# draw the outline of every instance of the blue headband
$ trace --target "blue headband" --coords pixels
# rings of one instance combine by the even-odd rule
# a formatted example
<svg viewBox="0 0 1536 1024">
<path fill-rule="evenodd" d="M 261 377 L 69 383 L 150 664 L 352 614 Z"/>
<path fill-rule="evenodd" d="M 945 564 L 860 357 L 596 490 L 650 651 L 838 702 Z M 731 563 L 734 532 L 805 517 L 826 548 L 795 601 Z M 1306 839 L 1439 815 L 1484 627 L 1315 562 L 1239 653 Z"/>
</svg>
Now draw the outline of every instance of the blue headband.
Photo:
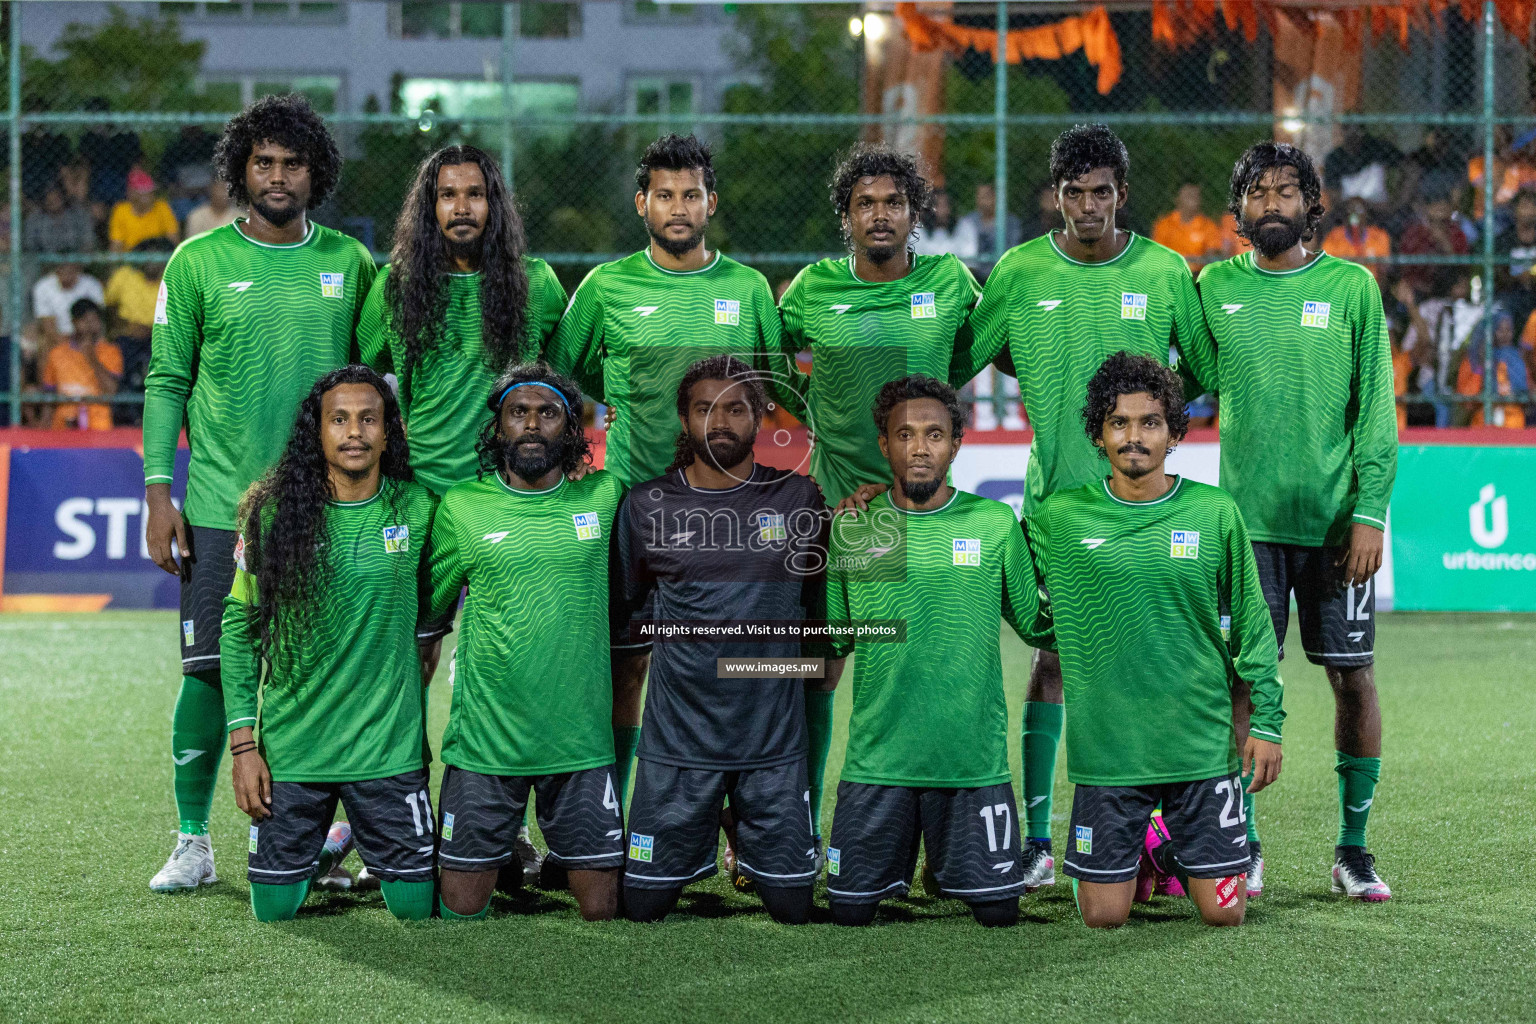
<svg viewBox="0 0 1536 1024">
<path fill-rule="evenodd" d="M 538 385 L 547 388 L 557 396 L 565 407 L 569 416 L 574 419 L 574 414 L 562 391 L 553 385 L 543 381 L 536 380 L 516 383 L 509 386 L 502 392 L 495 404 L 495 408 L 499 411 L 500 407 L 512 390 L 522 387 Z"/>
</svg>

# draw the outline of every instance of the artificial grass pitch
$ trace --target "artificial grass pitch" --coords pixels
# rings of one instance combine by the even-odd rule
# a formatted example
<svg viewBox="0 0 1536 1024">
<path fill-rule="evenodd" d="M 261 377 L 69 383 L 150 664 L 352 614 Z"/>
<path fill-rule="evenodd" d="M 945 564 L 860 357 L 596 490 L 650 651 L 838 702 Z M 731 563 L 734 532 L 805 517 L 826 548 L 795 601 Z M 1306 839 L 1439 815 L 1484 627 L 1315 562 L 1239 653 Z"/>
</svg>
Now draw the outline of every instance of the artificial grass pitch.
<svg viewBox="0 0 1536 1024">
<path fill-rule="evenodd" d="M 1024 921 L 1013 930 L 982 930 L 959 903 L 918 898 L 886 904 L 876 927 L 852 931 L 823 922 L 796 929 L 772 925 L 754 898 L 735 895 L 722 875 L 689 888 L 678 913 L 659 926 L 582 924 L 567 893 L 496 897 L 487 922 L 402 924 L 389 917 L 378 894 L 312 895 L 294 923 L 262 926 L 251 917 L 244 871 L 247 823 L 231 798 L 226 755 L 211 826 L 220 882 L 192 894 L 154 895 L 146 884 L 171 849 L 175 824 L 167 734 L 179 676 L 173 613 L 106 613 L 74 616 L 0 615 L 0 1021 L 196 1021 L 231 1020 L 658 1022 L 845 1021 L 1530 1021 L 1536 990 L 1536 894 L 1530 882 L 1536 836 L 1536 616 L 1391 614 L 1380 617 L 1377 640 L 1386 747 L 1369 840 L 1395 896 L 1388 905 L 1356 905 L 1328 892 L 1337 815 L 1330 698 L 1322 671 L 1295 658 L 1285 662 L 1287 720 L 1283 778 L 1257 804 L 1267 866 L 1266 890 L 1240 930 L 1205 929 L 1186 900 L 1158 899 L 1116 933 L 1091 933 L 1077 920 L 1068 879 L 1024 899 Z M 1016 777 L 1020 710 L 1029 654 L 1009 632 L 1004 643 Z M 830 818 L 851 693 L 840 689 L 827 799 Z M 1059 771 L 1054 825 L 1058 865 L 1065 846 L 1071 793 Z M 431 699 L 434 747 L 446 720 L 448 652 Z"/>
</svg>

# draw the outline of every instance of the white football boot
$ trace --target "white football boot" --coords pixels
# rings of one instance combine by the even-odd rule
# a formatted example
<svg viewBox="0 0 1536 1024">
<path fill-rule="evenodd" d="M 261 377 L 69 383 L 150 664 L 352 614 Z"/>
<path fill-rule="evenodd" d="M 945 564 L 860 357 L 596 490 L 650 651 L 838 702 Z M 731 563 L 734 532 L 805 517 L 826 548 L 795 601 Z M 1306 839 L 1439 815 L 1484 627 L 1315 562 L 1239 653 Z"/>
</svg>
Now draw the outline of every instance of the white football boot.
<svg viewBox="0 0 1536 1024">
<path fill-rule="evenodd" d="M 150 883 L 151 890 L 157 892 L 171 892 L 195 889 L 201 885 L 217 883 L 213 853 L 209 836 L 178 833 L 176 846 L 162 868 L 155 874 Z"/>
</svg>

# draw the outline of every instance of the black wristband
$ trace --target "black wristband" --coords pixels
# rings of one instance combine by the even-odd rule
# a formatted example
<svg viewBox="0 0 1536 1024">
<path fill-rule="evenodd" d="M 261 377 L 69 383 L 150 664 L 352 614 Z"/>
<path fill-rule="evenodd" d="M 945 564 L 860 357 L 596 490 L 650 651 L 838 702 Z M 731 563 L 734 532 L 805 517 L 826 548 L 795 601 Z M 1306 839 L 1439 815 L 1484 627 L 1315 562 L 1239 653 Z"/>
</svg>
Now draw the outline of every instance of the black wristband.
<svg viewBox="0 0 1536 1024">
<path fill-rule="evenodd" d="M 232 747 L 230 751 L 231 757 L 253 751 L 257 748 L 257 744 L 251 740 L 237 747 Z"/>
</svg>

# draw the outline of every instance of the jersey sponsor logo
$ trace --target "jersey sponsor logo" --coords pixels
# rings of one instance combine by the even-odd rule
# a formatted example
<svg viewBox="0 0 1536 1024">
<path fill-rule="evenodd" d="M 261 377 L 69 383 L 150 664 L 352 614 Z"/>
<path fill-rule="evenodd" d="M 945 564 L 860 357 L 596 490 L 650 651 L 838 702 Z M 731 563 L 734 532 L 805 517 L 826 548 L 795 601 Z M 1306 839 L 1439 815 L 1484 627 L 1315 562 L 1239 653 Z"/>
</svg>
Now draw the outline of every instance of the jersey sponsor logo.
<svg viewBox="0 0 1536 1024">
<path fill-rule="evenodd" d="M 660 307 L 653 305 L 643 305 L 634 307 L 632 311 L 642 317 L 647 317 L 654 313 Z"/>
<path fill-rule="evenodd" d="M 245 556 L 245 539 L 243 533 L 237 534 L 237 542 L 234 551 L 234 559 L 237 569 L 241 571 L 248 571 Z"/>
<path fill-rule="evenodd" d="M 227 288 L 235 291 L 238 293 L 243 293 L 248 289 L 253 286 L 254 281 L 239 281 L 228 283 Z"/>
<path fill-rule="evenodd" d="M 840 849 L 829 847 L 827 850 L 827 866 L 828 874 L 832 876 L 840 875 Z"/>
<path fill-rule="evenodd" d="M 383 527 L 384 549 L 386 553 L 400 553 L 409 551 L 409 532 L 408 525 L 400 524 Z"/>
<path fill-rule="evenodd" d="M 1042 308 L 1048 311 L 1053 311 L 1061 304 L 1063 300 L 1057 299 L 1052 299 L 1048 300 L 1040 300 L 1037 304 L 1038 308 Z"/>
<path fill-rule="evenodd" d="M 1331 306 L 1329 302 L 1311 301 L 1305 301 L 1301 319 L 1301 326 L 1322 329 L 1327 329 L 1329 325 Z"/>
<path fill-rule="evenodd" d="M 168 292 L 166 283 L 163 276 L 157 293 L 157 298 L 154 313 L 153 324 L 164 325 L 168 324 L 167 309 L 167 300 Z"/>
<path fill-rule="evenodd" d="M 1095 550 L 1107 541 L 1107 538 L 1084 538 L 1079 542 L 1090 550 Z"/>
<path fill-rule="evenodd" d="M 764 513 L 757 516 L 757 521 L 759 532 L 759 540 L 764 542 L 784 540 L 788 537 L 785 525 L 785 517 L 781 514 L 772 514 Z"/>
<path fill-rule="evenodd" d="M 189 647 L 194 646 L 195 640 L 195 627 L 194 620 L 183 620 L 182 627 L 184 638 L 184 646 Z"/>
<path fill-rule="evenodd" d="M 937 318 L 937 311 L 934 292 L 924 292 L 922 293 L 915 293 L 910 296 L 911 312 L 911 318 L 916 319 Z"/>
<path fill-rule="evenodd" d="M 443 822 L 440 832 L 441 838 L 444 842 L 451 841 L 453 832 L 454 822 L 454 815 L 451 813 L 445 813 L 443 817 Z"/>
<path fill-rule="evenodd" d="M 509 531 L 494 531 L 484 535 L 482 539 L 493 544 L 498 544 L 509 535 Z"/>
<path fill-rule="evenodd" d="M 1075 847 L 1077 854 L 1092 855 L 1092 828 L 1084 826 L 1075 826 Z"/>
<path fill-rule="evenodd" d="M 187 748 L 182 750 L 177 754 L 173 753 L 173 762 L 179 766 L 185 765 L 207 752 L 203 750 Z"/>
<path fill-rule="evenodd" d="M 1219 618 L 1219 630 L 1224 641 L 1230 639 L 1231 615 L 1221 615 Z"/>
<path fill-rule="evenodd" d="M 320 272 L 320 279 L 321 295 L 325 298 L 342 298 L 344 291 L 344 274 L 338 272 L 334 273 Z"/>
<path fill-rule="evenodd" d="M 256 854 L 258 850 L 259 826 L 252 824 L 249 831 L 248 852 L 251 854 Z"/>
<path fill-rule="evenodd" d="M 1243 303 L 1226 303 L 1221 306 L 1223 313 L 1230 316 L 1243 308 Z"/>
<path fill-rule="evenodd" d="M 654 841 L 654 836 L 631 833 L 628 854 L 628 859 L 648 863 L 653 861 Z"/>
<path fill-rule="evenodd" d="M 978 566 L 980 562 L 981 546 L 979 539 L 953 539 L 953 566 Z"/>
<path fill-rule="evenodd" d="M 845 303 L 840 304 L 833 304 L 828 307 L 836 314 L 841 314 L 847 311 L 851 308 L 851 304 Z"/>
<path fill-rule="evenodd" d="M 738 325 L 740 321 L 740 304 L 738 300 L 714 299 L 714 322 L 718 325 Z"/>
<path fill-rule="evenodd" d="M 1145 320 L 1147 312 L 1147 295 L 1140 293 L 1121 293 L 1121 319 Z"/>
<path fill-rule="evenodd" d="M 1173 530 L 1171 536 L 1170 557 L 1178 559 L 1197 559 L 1199 551 L 1199 531 Z"/>
<path fill-rule="evenodd" d="M 573 520 L 578 540 L 591 540 L 600 538 L 601 532 L 598 514 L 594 512 L 573 514 Z"/>
</svg>

